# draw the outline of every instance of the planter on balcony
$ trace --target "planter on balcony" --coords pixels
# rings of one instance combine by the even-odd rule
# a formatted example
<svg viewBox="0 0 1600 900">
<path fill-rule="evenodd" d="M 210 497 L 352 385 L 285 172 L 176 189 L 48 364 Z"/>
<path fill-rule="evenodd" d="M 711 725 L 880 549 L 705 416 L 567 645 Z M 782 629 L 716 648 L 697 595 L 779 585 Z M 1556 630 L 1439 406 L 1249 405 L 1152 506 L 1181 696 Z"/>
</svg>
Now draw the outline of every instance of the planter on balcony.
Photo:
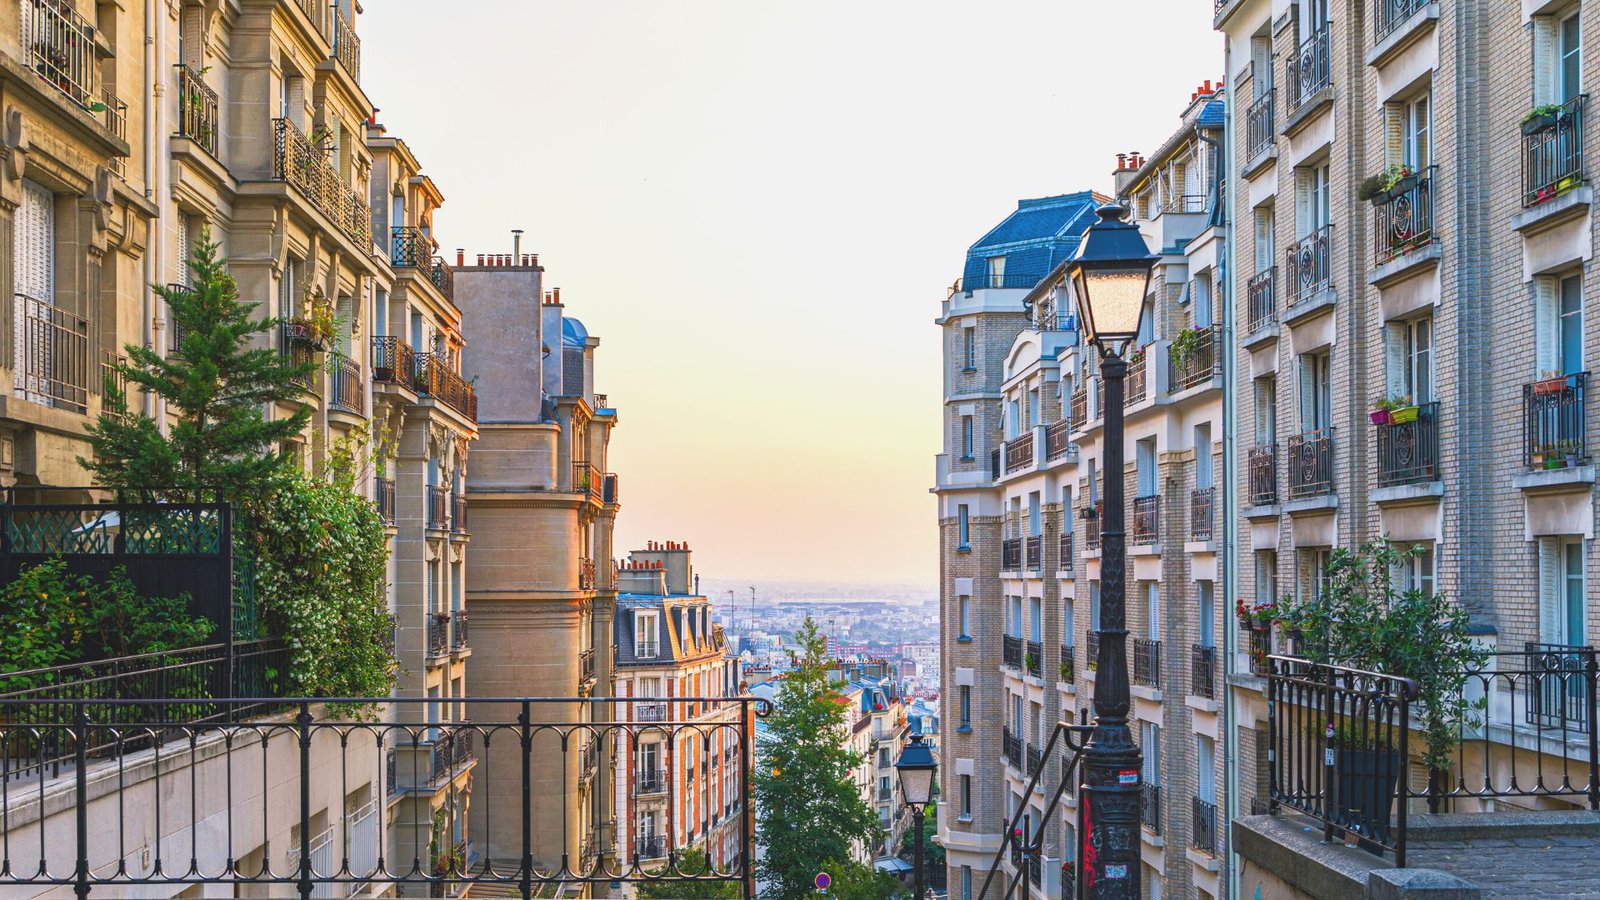
<svg viewBox="0 0 1600 900">
<path fill-rule="evenodd" d="M 1562 376 L 1549 378 L 1533 383 L 1533 394 L 1542 396 L 1559 393 L 1569 386 L 1569 376 Z"/>
<path fill-rule="evenodd" d="M 1391 411 L 1386 409 L 1377 409 L 1370 412 L 1370 418 L 1373 425 L 1385 425 L 1391 423 Z"/>
<path fill-rule="evenodd" d="M 1553 127 L 1557 121 L 1557 115 L 1555 112 L 1532 114 L 1521 123 L 1521 131 L 1524 136 L 1532 135 L 1545 129 Z"/>
<path fill-rule="evenodd" d="M 1413 422 L 1417 420 L 1419 412 L 1419 406 L 1407 406 L 1391 410 L 1388 414 L 1388 424 L 1397 425 Z"/>
</svg>

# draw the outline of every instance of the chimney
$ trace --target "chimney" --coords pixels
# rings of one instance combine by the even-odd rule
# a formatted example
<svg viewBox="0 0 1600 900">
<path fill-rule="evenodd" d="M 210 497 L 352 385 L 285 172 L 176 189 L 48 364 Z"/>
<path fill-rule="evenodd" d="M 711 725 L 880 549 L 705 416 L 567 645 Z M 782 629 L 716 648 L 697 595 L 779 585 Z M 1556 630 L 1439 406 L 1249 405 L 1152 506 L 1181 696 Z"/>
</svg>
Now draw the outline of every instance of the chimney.
<svg viewBox="0 0 1600 900">
<path fill-rule="evenodd" d="M 1141 165 L 1142 161 L 1136 151 L 1131 151 L 1126 154 L 1127 160 L 1126 168 L 1121 163 L 1124 154 L 1119 154 L 1119 166 L 1115 173 L 1114 193 L 1121 195 L 1127 186 L 1133 179 Z"/>
<path fill-rule="evenodd" d="M 519 228 L 517 229 L 512 229 L 513 241 L 513 260 L 520 258 L 521 254 L 520 248 L 523 230 Z"/>
<path fill-rule="evenodd" d="M 464 267 L 464 248 L 458 248 L 457 253 L 457 258 L 456 267 Z"/>
<path fill-rule="evenodd" d="M 482 268 L 485 264 L 485 255 L 481 253 L 477 255 L 477 266 Z"/>
<path fill-rule="evenodd" d="M 558 287 L 553 288 L 553 301 L 556 305 L 561 303 L 560 290 L 559 286 Z"/>
</svg>

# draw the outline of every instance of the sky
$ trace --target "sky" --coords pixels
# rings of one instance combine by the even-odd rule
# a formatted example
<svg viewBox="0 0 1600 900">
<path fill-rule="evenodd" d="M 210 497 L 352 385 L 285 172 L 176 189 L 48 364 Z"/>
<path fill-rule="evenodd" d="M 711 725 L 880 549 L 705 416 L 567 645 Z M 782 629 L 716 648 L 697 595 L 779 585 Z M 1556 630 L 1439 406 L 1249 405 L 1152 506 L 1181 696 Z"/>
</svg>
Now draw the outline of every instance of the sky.
<svg viewBox="0 0 1600 900">
<path fill-rule="evenodd" d="M 453 0 L 442 15 L 439 0 L 367 0 L 361 19 L 363 84 L 391 135 L 403 137 L 446 196 L 433 230 L 445 253 L 511 252 L 511 228 L 524 228 L 523 250 L 539 253 L 547 288 L 560 286 L 567 309 L 597 335 L 596 386 L 619 412 L 607 468 L 620 474 L 617 555 L 648 540 L 687 540 L 707 577 L 935 585 L 938 529 L 931 488 L 941 440 L 939 306 L 972 244 L 1025 198 L 1111 187 L 1116 152 L 1153 151 L 1173 130 L 1196 85 L 1223 76 L 1222 43 L 1205 0 L 1148 0 L 1135 4 L 1079 0 L 787 0 Z"/>
</svg>

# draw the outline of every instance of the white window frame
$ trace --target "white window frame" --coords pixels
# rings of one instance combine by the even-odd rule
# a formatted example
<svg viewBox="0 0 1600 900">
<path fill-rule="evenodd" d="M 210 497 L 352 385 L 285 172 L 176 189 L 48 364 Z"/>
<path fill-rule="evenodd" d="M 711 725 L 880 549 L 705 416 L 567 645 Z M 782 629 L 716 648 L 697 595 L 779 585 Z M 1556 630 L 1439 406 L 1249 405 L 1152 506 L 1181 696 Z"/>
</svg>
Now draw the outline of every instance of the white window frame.
<svg viewBox="0 0 1600 900">
<path fill-rule="evenodd" d="M 642 659 L 653 659 L 658 657 L 660 652 L 660 623 L 658 614 L 654 610 L 646 611 L 635 611 L 635 657 Z M 646 638 L 647 631 L 651 637 Z"/>
</svg>

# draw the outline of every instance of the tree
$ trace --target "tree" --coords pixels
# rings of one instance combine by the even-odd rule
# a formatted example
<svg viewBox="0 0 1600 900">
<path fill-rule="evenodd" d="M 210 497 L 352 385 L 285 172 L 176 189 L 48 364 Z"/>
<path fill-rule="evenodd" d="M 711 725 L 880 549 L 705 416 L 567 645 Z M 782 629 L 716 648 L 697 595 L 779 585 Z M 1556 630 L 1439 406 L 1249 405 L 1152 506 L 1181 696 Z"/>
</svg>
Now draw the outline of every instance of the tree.
<svg viewBox="0 0 1600 900">
<path fill-rule="evenodd" d="M 909 896 L 910 892 L 892 875 L 886 872 L 877 871 L 874 867 L 853 862 L 832 863 L 821 866 L 822 870 L 827 871 L 833 879 L 828 892 L 831 900 L 883 900 L 895 897 Z"/>
<path fill-rule="evenodd" d="M 106 487 L 142 490 L 162 488 L 188 493 L 214 490 L 228 500 L 260 496 L 269 477 L 283 469 L 288 458 L 287 440 L 299 434 L 310 419 L 311 409 L 303 406 L 288 416 L 269 420 L 266 410 L 301 394 L 295 383 L 315 371 L 313 363 L 297 363 L 252 340 L 276 326 L 276 320 L 253 318 L 257 304 L 239 300 L 237 285 L 207 231 L 188 260 L 195 284 L 186 289 L 151 286 L 169 306 L 175 334 L 182 334 L 181 346 L 169 357 L 137 344 L 126 345 L 127 360 L 114 367 L 119 378 L 165 401 L 171 414 L 169 433 L 163 434 L 150 414 L 130 410 L 127 390 L 108 377 L 104 413 L 87 428 L 95 458 L 78 460 Z"/>
<path fill-rule="evenodd" d="M 932 873 L 941 872 L 945 868 L 945 849 L 935 841 L 937 829 L 936 803 L 929 803 L 924 812 L 924 832 L 923 836 L 925 867 L 931 879 Z M 903 836 L 900 854 L 907 859 L 913 858 L 915 850 L 915 830 L 908 827 Z"/>
<path fill-rule="evenodd" d="M 714 871 L 705 850 L 691 849 L 677 854 L 676 868 L 664 867 L 648 871 L 647 875 L 661 875 L 668 879 L 661 882 L 640 882 L 635 885 L 635 895 L 642 900 L 728 900 L 741 897 L 741 887 L 739 881 L 681 881 L 681 876 L 693 876 L 709 874 Z"/>
<path fill-rule="evenodd" d="M 793 639 L 798 646 L 792 669 L 780 681 L 764 737 L 758 747 L 756 770 L 753 775 L 758 834 L 762 835 L 766 852 L 757 869 L 766 887 L 765 897 L 796 898 L 812 892 L 812 881 L 824 862 L 850 859 L 854 847 L 873 844 L 880 830 L 875 814 L 862 798 L 849 773 L 864 761 L 848 747 L 848 702 L 829 681 L 826 639 L 820 634 L 814 621 L 808 617 Z M 836 878 L 846 873 L 830 871 Z"/>
</svg>

